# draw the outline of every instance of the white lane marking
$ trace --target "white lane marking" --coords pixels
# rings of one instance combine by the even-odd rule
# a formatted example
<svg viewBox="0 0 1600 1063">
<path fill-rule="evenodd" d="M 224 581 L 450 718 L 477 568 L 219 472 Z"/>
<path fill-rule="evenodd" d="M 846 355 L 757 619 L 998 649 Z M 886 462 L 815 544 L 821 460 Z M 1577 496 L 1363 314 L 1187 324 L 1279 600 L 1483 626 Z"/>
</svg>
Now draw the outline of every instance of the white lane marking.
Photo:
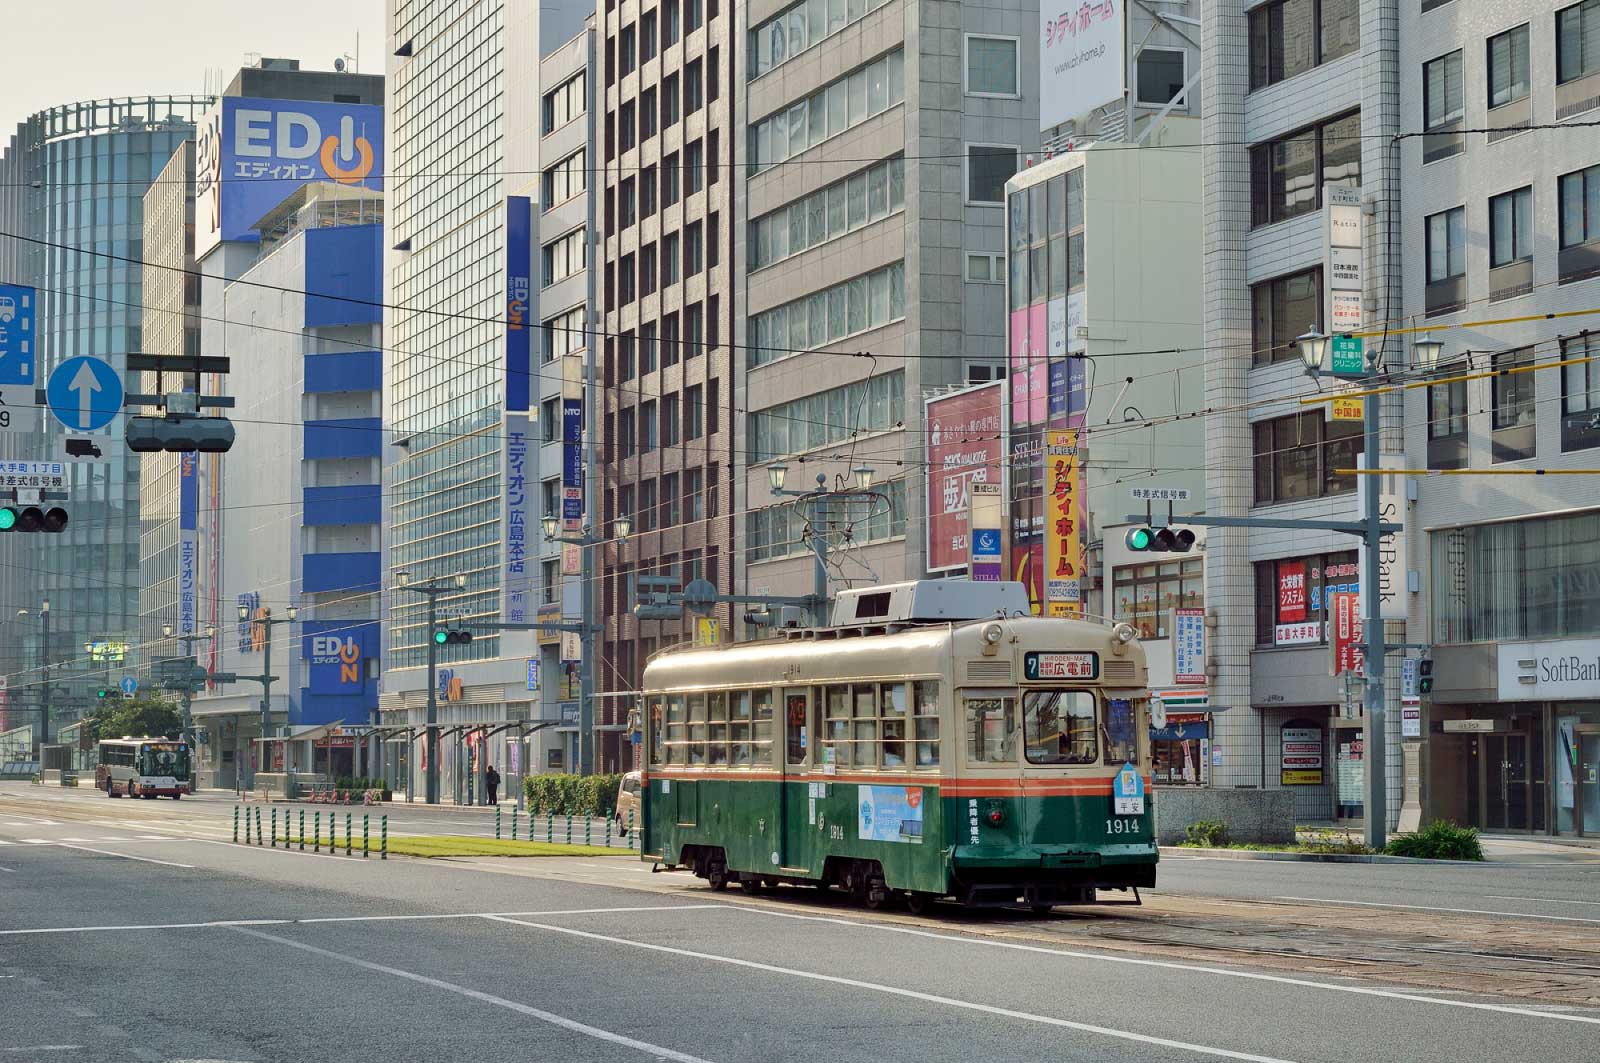
<svg viewBox="0 0 1600 1063">
<path fill-rule="evenodd" d="M 1329 991 L 1541 1018 L 1550 1018 L 1600 1025 L 1600 1016 L 1554 1015 L 1533 1008 L 1460 1000 L 1436 999 L 1417 994 L 1427 991 L 1406 992 L 1328 982 L 1236 969 L 1055 948 L 927 931 L 905 926 L 859 922 L 835 917 L 803 915 L 733 902 L 722 905 L 738 911 L 796 920 L 834 923 L 852 928 L 871 929 L 939 940 L 1070 958 L 1183 971 L 1297 986 Z"/>
<path fill-rule="evenodd" d="M 64 848 L 112 856 L 124 859 L 171 867 L 186 869 L 195 869 L 194 865 L 159 860 L 131 855 L 110 850 L 99 849 L 86 846 L 58 843 L 60 848 Z"/>
<path fill-rule="evenodd" d="M 8 936 L 90 932 L 213 928 L 377 921 L 421 921 L 455 919 L 478 919 L 494 916 L 513 916 L 540 917 L 581 914 L 605 914 L 696 909 L 719 910 L 729 906 L 710 904 L 642 906 L 549 910 L 493 912 L 469 912 L 434 914 L 321 917 L 300 919 L 282 918 L 265 918 L 155 924 L 95 925 L 0 930 L 0 936 Z"/>
<path fill-rule="evenodd" d="M 1280 1058 L 1252 1054 L 1011 1009 L 911 990 L 901 987 L 795 969 L 732 957 L 649 943 L 501 916 L 488 916 L 492 920 L 650 951 L 721 963 L 809 980 L 878 992 L 938 1005 L 1075 1030 L 1097 1035 L 1205 1055 L 1254 1063 L 1287 1063 Z"/>
<path fill-rule="evenodd" d="M 1442 912 L 1461 914 L 1477 914 L 1530 919 L 1591 924 L 1600 924 L 1600 919 L 1536 914 L 1530 913 L 1450 907 L 1431 906 L 1304 897 L 1278 896 L 1274 900 L 1320 903 L 1389 909 Z"/>
<path fill-rule="evenodd" d="M 516 1012 L 587 1037 L 651 1054 L 658 1059 L 672 1060 L 676 1063 L 709 1063 L 704 1059 L 583 1023 L 521 1003 L 446 981 L 361 959 L 357 957 L 321 948 L 301 942 L 241 927 L 233 927 L 236 932 L 276 943 L 378 973 L 386 974 Z"/>
<path fill-rule="evenodd" d="M 87 1047 L 82 1045 L 67 1044 L 59 1045 L 42 1045 L 0 1048 L 0 1052 L 9 1053 L 42 1052 L 67 1051 L 79 1050 Z"/>
<path fill-rule="evenodd" d="M 0 872 L 12 873 L 14 874 L 18 872 L 14 869 L 0 866 Z"/>
<path fill-rule="evenodd" d="M 1511 895 L 1486 895 L 1486 899 L 1505 899 L 1517 901 L 1530 901 L 1542 903 L 1600 906 L 1600 901 L 1572 900 L 1554 898 Z"/>
</svg>

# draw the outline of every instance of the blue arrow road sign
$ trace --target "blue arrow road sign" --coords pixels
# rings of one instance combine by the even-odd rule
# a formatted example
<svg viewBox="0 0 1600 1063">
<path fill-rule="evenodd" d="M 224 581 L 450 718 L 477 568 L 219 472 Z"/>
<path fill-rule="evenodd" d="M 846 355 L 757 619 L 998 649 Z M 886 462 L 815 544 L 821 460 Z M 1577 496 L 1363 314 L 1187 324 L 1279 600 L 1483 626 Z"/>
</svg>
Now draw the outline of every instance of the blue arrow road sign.
<svg viewBox="0 0 1600 1063">
<path fill-rule="evenodd" d="M 134 695 L 138 688 L 138 682 L 136 677 L 132 676 L 124 676 L 120 683 L 120 688 L 123 694 L 130 697 Z"/>
<path fill-rule="evenodd" d="M 35 362 L 34 327 L 36 295 L 34 287 L 0 284 L 0 385 L 35 384 Z"/>
<path fill-rule="evenodd" d="M 121 377 L 109 363 L 97 358 L 81 356 L 64 360 L 50 375 L 46 388 L 48 405 L 54 417 L 69 429 L 82 432 L 94 431 L 108 424 L 122 408 L 124 393 Z"/>
</svg>

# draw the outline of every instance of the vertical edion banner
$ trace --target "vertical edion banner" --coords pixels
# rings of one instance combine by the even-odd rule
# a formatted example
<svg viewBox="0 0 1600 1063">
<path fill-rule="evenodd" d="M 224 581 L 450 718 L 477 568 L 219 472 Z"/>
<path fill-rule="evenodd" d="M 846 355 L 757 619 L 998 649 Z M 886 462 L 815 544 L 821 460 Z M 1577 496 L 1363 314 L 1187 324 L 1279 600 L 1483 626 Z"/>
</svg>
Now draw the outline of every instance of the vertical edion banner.
<svg viewBox="0 0 1600 1063">
<path fill-rule="evenodd" d="M 198 455 L 194 452 L 185 452 L 179 456 L 180 473 L 179 488 L 179 634 L 190 637 L 196 633 L 197 606 L 197 569 L 199 492 L 198 487 Z"/>
<path fill-rule="evenodd" d="M 532 225 L 531 200 L 525 196 L 511 196 L 507 200 L 506 357 L 506 409 L 513 412 L 528 412 L 531 406 L 531 333 L 530 324 L 532 289 Z"/>
<path fill-rule="evenodd" d="M 1122 0 L 1069 1 L 1047 0 L 1040 7 L 1040 128 L 1049 129 L 1123 97 L 1125 36 Z"/>
<path fill-rule="evenodd" d="M 529 459 L 533 448 L 531 378 L 532 218 L 530 198 L 516 195 L 506 199 L 507 226 L 505 390 L 506 398 L 503 431 L 505 521 L 502 582 L 505 619 L 513 624 L 532 621 L 532 572 L 529 537 L 532 520 L 529 510 L 530 486 Z"/>
<path fill-rule="evenodd" d="M 1003 449 L 1002 431 L 1003 383 L 996 382 L 926 401 L 927 448 L 927 489 L 926 496 L 927 570 L 933 572 L 960 568 L 969 565 L 969 531 L 970 485 L 982 483 L 1000 484 Z"/>
</svg>

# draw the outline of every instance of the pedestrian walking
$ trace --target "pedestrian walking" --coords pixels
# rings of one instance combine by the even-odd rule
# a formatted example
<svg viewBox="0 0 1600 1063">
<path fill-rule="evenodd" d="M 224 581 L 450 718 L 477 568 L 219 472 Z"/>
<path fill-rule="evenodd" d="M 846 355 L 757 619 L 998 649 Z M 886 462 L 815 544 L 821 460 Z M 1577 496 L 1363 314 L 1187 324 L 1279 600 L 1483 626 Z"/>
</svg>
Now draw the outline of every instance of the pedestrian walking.
<svg viewBox="0 0 1600 1063">
<path fill-rule="evenodd" d="M 492 765 L 488 765 L 485 777 L 488 803 L 492 805 L 496 804 L 499 784 L 501 778 Z"/>
</svg>

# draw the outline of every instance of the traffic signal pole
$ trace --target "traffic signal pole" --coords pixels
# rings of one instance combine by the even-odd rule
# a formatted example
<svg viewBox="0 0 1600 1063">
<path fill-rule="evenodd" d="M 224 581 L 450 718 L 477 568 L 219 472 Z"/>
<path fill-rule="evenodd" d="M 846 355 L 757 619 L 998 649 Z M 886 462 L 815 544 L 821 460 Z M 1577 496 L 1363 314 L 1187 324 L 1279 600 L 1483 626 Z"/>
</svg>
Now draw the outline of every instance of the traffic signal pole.
<svg viewBox="0 0 1600 1063">
<path fill-rule="evenodd" d="M 42 710 L 40 747 L 42 760 L 42 747 L 50 742 L 50 697 L 51 691 L 50 670 L 50 610 L 48 598 L 41 604 L 42 632 L 42 650 L 44 683 L 41 696 Z"/>
<path fill-rule="evenodd" d="M 429 592 L 427 596 L 428 610 L 427 664 L 427 692 L 426 728 L 424 740 L 425 778 L 425 802 L 431 805 L 439 803 L 439 784 L 438 761 L 439 732 L 437 712 L 437 645 L 434 635 L 436 624 L 436 595 Z M 408 792 L 408 802 L 411 796 Z"/>
</svg>

